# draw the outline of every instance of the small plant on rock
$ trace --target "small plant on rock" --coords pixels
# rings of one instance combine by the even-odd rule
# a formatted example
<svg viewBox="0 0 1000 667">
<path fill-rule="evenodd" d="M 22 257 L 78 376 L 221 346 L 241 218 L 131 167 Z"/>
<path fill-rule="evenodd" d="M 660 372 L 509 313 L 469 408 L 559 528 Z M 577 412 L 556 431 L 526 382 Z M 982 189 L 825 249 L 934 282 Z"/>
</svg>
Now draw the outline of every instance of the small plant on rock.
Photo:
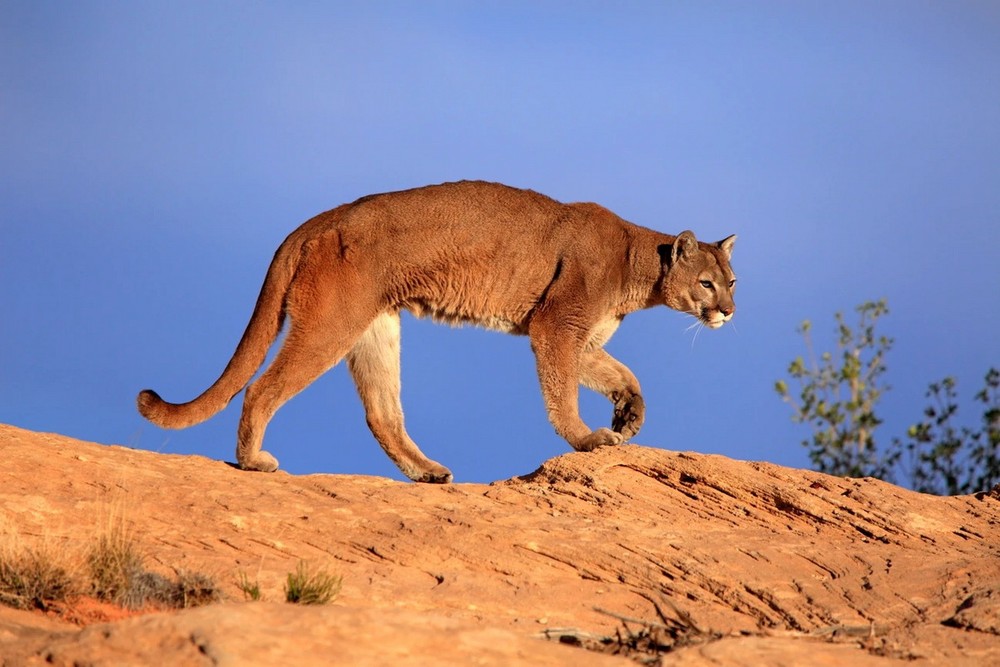
<svg viewBox="0 0 1000 667">
<path fill-rule="evenodd" d="M 0 603 L 22 609 L 38 609 L 46 611 L 53 602 L 61 602 L 79 593 L 79 587 L 73 566 L 69 561 L 60 559 L 54 550 L 42 548 L 28 548 L 16 549 L 7 544 L 0 552 Z"/>
<path fill-rule="evenodd" d="M 313 572 L 305 561 L 300 561 L 295 571 L 288 574 L 285 589 L 286 601 L 291 603 L 306 604 L 326 604 L 332 601 L 340 591 L 342 582 L 342 577 L 333 575 L 322 569 Z"/>
<path fill-rule="evenodd" d="M 251 580 L 245 571 L 240 571 L 237 586 L 243 593 L 245 600 L 254 601 L 259 601 L 263 599 L 262 593 L 258 579 Z"/>
<path fill-rule="evenodd" d="M 142 580 L 149 578 L 140 576 L 144 573 L 143 558 L 131 536 L 122 524 L 118 523 L 100 536 L 90 550 L 87 559 L 92 581 L 92 593 L 99 599 L 132 608 L 141 607 L 146 596 L 142 593 L 154 583 Z"/>
</svg>

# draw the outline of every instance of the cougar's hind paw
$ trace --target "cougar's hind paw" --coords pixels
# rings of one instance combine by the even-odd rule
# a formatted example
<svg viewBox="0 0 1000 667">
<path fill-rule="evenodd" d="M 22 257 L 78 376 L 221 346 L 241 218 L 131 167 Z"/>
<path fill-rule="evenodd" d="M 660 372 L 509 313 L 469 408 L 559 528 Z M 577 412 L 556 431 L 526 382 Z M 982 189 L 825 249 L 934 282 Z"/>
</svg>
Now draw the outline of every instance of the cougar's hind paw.
<svg viewBox="0 0 1000 667">
<path fill-rule="evenodd" d="M 260 451 L 254 456 L 245 461 L 239 461 L 239 467 L 244 470 L 266 472 L 273 472 L 278 470 L 279 464 L 277 459 L 269 453 L 265 451 Z"/>
<path fill-rule="evenodd" d="M 437 463 L 433 464 L 420 471 L 415 471 L 414 474 L 408 475 L 412 480 L 420 483 L 443 484 L 447 484 L 453 482 L 453 475 L 449 469 Z"/>
</svg>

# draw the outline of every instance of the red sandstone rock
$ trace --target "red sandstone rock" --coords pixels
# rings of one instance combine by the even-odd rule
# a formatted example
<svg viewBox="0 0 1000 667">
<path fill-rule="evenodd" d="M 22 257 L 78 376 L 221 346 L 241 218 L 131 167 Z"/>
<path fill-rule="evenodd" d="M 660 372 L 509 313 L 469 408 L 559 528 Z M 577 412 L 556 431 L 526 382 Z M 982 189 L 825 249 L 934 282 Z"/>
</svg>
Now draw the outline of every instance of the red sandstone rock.
<svg viewBox="0 0 1000 667">
<path fill-rule="evenodd" d="M 670 627 L 694 626 L 673 651 L 661 655 L 662 665 L 891 665 L 918 658 L 926 665 L 1000 665 L 1000 497 L 994 494 L 945 498 L 917 494 L 875 479 L 845 479 L 768 464 L 634 446 L 568 454 L 547 462 L 530 476 L 489 484 L 419 485 L 361 476 L 244 473 L 222 462 L 101 445 L 1 425 L 0 530 L 76 546 L 94 538 L 113 506 L 121 509 L 151 569 L 170 576 L 177 568 L 209 574 L 235 602 L 244 599 L 236 584 L 241 571 L 259 582 L 267 603 L 225 603 L 80 627 L 13 610 L 0 610 L 0 664 L 342 664 L 629 665 L 630 661 L 539 638 L 610 636 L 623 627 L 619 617 L 647 620 Z M 332 606 L 306 607 L 282 603 L 285 578 L 302 559 L 343 576 L 343 590 Z"/>
</svg>

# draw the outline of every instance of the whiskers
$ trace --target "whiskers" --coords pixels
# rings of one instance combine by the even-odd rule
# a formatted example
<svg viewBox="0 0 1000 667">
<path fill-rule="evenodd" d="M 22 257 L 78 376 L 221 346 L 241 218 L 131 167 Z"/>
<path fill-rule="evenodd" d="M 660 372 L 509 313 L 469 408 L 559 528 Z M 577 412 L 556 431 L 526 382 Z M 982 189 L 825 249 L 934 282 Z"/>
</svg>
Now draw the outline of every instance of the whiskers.
<svg viewBox="0 0 1000 667">
<path fill-rule="evenodd" d="M 685 329 L 683 333 L 685 334 L 693 329 L 694 333 L 692 337 L 692 342 L 691 347 L 693 349 L 699 333 L 705 326 L 699 315 L 696 313 L 692 312 L 687 314 L 694 316 L 694 322 Z"/>
<path fill-rule="evenodd" d="M 693 330 L 691 347 L 694 348 L 696 341 L 701 330 L 709 326 L 700 313 L 692 311 L 685 311 L 685 314 L 690 315 L 694 318 L 694 321 L 684 329 L 683 333 L 686 334 Z M 715 329 L 722 328 L 732 328 L 735 335 L 739 334 L 734 320 L 730 319 L 724 323 L 717 325 L 709 327 Z"/>
</svg>

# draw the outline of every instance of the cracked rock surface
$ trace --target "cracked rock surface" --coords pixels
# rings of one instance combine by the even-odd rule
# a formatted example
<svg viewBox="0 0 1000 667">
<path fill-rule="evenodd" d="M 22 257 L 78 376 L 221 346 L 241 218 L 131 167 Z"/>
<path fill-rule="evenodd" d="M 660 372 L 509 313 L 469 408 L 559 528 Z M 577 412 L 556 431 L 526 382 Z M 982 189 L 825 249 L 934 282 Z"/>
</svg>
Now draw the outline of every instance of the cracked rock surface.
<svg viewBox="0 0 1000 667">
<path fill-rule="evenodd" d="M 656 658 L 663 665 L 888 665 L 917 660 L 926 665 L 1000 665 L 1000 492 L 945 498 L 923 495 L 872 479 L 845 479 L 768 464 L 637 446 L 610 447 L 556 457 L 529 475 L 491 484 L 420 485 L 364 476 L 248 473 L 203 457 L 168 455 L 92 443 L 0 425 L 0 448 L 6 461 L 0 476 L 0 532 L 72 546 L 93 539 L 110 507 L 119 507 L 151 569 L 169 575 L 179 569 L 208 574 L 231 601 L 179 612 L 159 612 L 81 627 L 29 612 L 0 608 L 0 665 L 257 664 L 630 665 L 633 661 L 540 638 L 578 636 L 611 637 L 624 626 L 621 619 L 682 619 L 697 635 Z M 283 583 L 301 559 L 343 576 L 341 595 L 329 606 L 307 607 L 283 603 Z M 237 583 L 242 572 L 258 582 L 266 602 L 244 602 Z"/>
</svg>

